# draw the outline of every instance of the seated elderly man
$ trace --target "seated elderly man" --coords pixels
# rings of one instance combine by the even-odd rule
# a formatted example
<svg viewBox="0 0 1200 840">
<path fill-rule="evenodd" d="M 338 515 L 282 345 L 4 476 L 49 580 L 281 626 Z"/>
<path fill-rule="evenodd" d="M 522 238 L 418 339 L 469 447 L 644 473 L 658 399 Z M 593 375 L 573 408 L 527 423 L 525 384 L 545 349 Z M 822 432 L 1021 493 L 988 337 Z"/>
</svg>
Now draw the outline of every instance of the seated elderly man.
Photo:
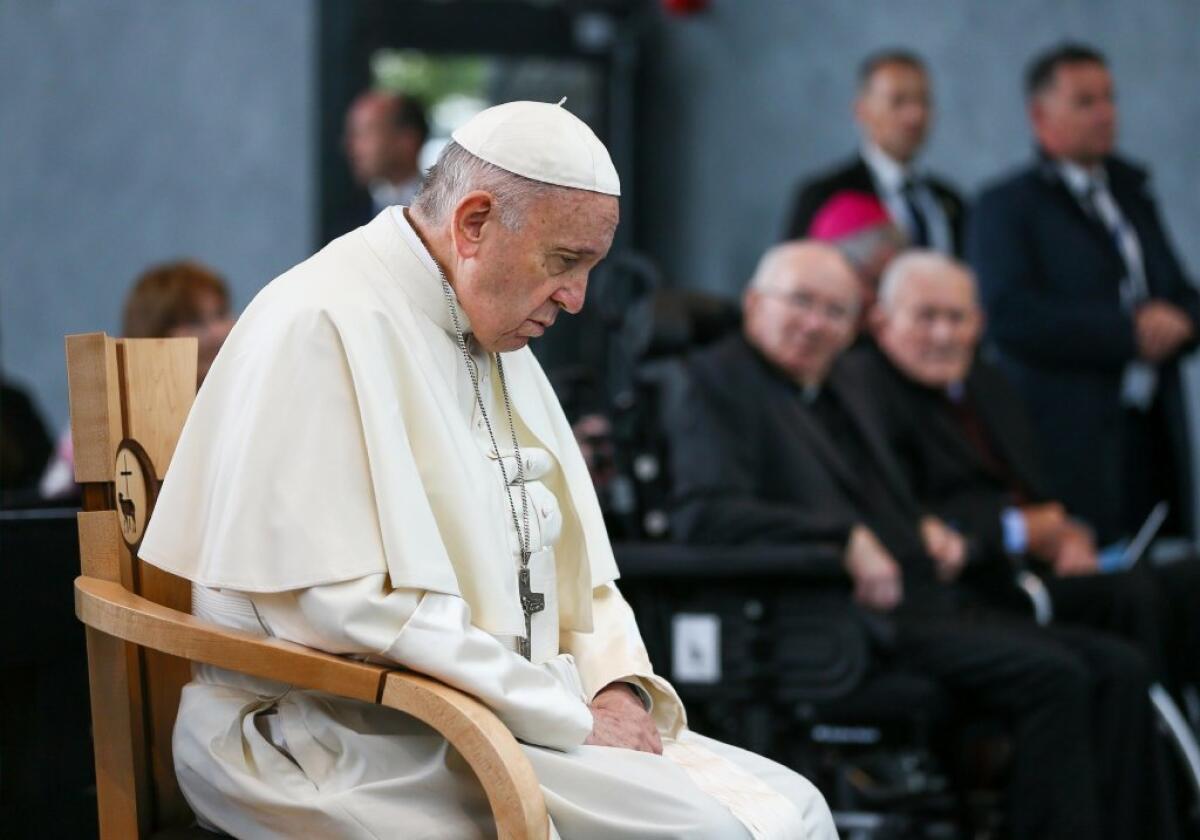
<svg viewBox="0 0 1200 840">
<path fill-rule="evenodd" d="M 1023 838 L 1161 836 L 1143 819 L 1161 794 L 1154 761 L 1132 762 L 1129 756 L 1150 756 L 1153 746 L 1147 667 L 1138 652 L 1123 642 L 1065 628 L 1042 630 L 1030 622 L 984 611 L 958 582 L 964 560 L 964 541 L 914 502 L 901 467 L 888 451 L 869 396 L 835 361 L 854 339 L 860 301 L 859 283 L 843 256 L 829 245 L 804 242 L 779 245 L 764 255 L 744 297 L 744 332 L 700 352 L 689 361 L 690 396 L 672 442 L 672 466 L 676 492 L 672 523 L 684 540 L 739 545 L 836 541 L 844 546 L 845 568 L 855 582 L 854 598 L 892 632 L 884 658 L 935 680 L 968 711 L 996 714 L 1008 724 L 1015 747 L 1010 792 L 1011 835 Z"/>
<path fill-rule="evenodd" d="M 969 537 L 971 551 L 991 573 L 978 575 L 975 584 L 993 602 L 1009 599 L 1013 572 L 1026 566 L 1039 573 L 1056 620 L 1093 625 L 1137 641 L 1158 677 L 1171 687 L 1195 681 L 1200 664 L 1200 563 L 1187 560 L 1160 567 L 1143 561 L 1129 572 L 1098 575 L 1097 549 L 1090 528 L 1070 516 L 1065 506 L 1047 492 L 1030 422 L 1021 399 L 998 368 L 976 355 L 984 321 L 969 268 L 936 252 L 916 251 L 899 257 L 886 271 L 881 296 L 871 320 L 878 347 L 858 349 L 850 363 L 870 384 L 871 392 L 880 404 L 890 444 L 920 501 Z"/>
<path fill-rule="evenodd" d="M 457 130 L 411 208 L 392 207 L 270 283 L 250 304 L 217 359 L 187 421 L 140 555 L 147 561 L 193 581 L 193 612 L 207 620 L 341 654 L 406 666 L 470 693 L 490 707 L 521 741 L 543 788 L 555 838 L 832 838 L 835 832 L 824 800 L 805 779 L 767 760 L 690 732 L 676 692 L 651 667 L 632 614 L 615 585 L 617 571 L 586 468 L 555 396 L 527 345 L 551 326 L 561 311 L 579 311 L 590 271 L 609 249 L 618 219 L 619 178 L 604 147 L 587 126 L 558 105 L 511 103 L 486 110 Z M 243 838 L 484 837 L 494 830 L 486 800 L 465 762 L 427 727 L 400 712 L 203 667 L 184 690 L 173 740 L 179 786 L 202 822 Z"/>
</svg>

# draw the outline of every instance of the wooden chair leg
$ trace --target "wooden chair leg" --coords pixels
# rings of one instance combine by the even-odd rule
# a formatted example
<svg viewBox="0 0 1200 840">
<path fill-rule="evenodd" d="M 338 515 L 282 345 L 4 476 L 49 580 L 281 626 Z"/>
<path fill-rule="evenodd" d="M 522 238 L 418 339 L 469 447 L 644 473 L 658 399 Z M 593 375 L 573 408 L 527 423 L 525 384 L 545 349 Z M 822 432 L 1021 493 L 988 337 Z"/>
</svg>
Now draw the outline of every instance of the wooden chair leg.
<svg viewBox="0 0 1200 840">
<path fill-rule="evenodd" d="M 139 711 L 131 708 L 131 698 L 140 693 L 130 691 L 131 682 L 141 679 L 137 647 L 88 627 L 86 631 L 97 791 L 99 804 L 101 840 L 129 840 L 148 836 L 151 823 L 151 805 L 146 779 L 144 738 Z"/>
</svg>

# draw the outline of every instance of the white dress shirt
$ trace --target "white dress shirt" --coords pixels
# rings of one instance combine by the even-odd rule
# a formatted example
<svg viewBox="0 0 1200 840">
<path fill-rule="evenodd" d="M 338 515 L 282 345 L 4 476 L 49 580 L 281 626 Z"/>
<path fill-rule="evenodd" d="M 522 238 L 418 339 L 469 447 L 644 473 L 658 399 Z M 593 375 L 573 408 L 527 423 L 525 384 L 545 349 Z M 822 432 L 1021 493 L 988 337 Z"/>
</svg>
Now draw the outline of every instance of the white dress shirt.
<svg viewBox="0 0 1200 840">
<path fill-rule="evenodd" d="M 873 143 L 864 143 L 861 154 L 871 174 L 880 198 L 892 219 L 911 240 L 915 237 L 916 225 L 903 194 L 903 187 L 908 180 L 913 182 L 913 198 L 925 217 L 929 239 L 929 247 L 946 254 L 953 254 L 953 240 L 949 221 L 939 201 L 925 181 L 920 172 L 910 165 L 901 164 Z"/>
</svg>

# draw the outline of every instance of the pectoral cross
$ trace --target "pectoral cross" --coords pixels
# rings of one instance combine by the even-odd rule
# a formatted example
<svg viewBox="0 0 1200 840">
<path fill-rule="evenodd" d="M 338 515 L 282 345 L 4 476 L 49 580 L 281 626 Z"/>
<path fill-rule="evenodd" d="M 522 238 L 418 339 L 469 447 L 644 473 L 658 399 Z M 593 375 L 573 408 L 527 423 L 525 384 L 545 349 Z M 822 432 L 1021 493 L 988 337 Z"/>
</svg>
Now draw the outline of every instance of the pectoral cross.
<svg viewBox="0 0 1200 840">
<path fill-rule="evenodd" d="M 531 660 L 531 622 L 533 614 L 545 610 L 545 597 L 543 593 L 536 593 L 532 591 L 529 568 L 520 568 L 519 575 L 519 594 L 525 621 L 525 637 L 518 640 L 518 651 L 526 660 Z"/>
</svg>

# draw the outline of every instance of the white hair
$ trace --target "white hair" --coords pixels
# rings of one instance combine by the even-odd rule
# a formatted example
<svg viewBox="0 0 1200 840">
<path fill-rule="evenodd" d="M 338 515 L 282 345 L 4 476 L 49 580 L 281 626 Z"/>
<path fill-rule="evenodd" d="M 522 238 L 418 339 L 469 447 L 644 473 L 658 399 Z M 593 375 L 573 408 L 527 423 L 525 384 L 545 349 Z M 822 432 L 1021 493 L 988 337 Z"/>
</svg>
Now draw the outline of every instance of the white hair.
<svg viewBox="0 0 1200 840">
<path fill-rule="evenodd" d="M 841 264 L 850 276 L 854 276 L 853 267 L 843 253 L 832 244 L 815 240 L 794 240 L 772 246 L 762 256 L 748 285 L 752 289 L 760 291 L 770 289 L 781 275 L 785 274 L 794 262 L 820 260 L 835 261 Z"/>
<path fill-rule="evenodd" d="M 874 226 L 858 232 L 844 236 L 832 242 L 843 254 L 857 271 L 862 271 L 870 263 L 882 246 L 891 246 L 897 250 L 904 248 L 907 243 L 904 234 L 892 223 Z"/>
<path fill-rule="evenodd" d="M 425 178 L 412 206 L 422 217 L 435 224 L 444 222 L 464 196 L 476 190 L 489 192 L 495 200 L 500 223 L 512 231 L 520 228 L 531 205 L 542 197 L 566 188 L 539 182 L 510 172 L 485 161 L 472 154 L 454 141 L 450 141 L 444 148 Z"/>
<path fill-rule="evenodd" d="M 904 252 L 891 261 L 883 273 L 878 290 L 878 301 L 880 306 L 888 311 L 892 311 L 896 299 L 907 284 L 914 277 L 920 275 L 941 275 L 947 273 L 956 273 L 966 277 L 970 285 L 973 300 L 977 294 L 974 275 L 968 266 L 961 262 L 936 251 L 927 249 L 913 249 Z"/>
</svg>

